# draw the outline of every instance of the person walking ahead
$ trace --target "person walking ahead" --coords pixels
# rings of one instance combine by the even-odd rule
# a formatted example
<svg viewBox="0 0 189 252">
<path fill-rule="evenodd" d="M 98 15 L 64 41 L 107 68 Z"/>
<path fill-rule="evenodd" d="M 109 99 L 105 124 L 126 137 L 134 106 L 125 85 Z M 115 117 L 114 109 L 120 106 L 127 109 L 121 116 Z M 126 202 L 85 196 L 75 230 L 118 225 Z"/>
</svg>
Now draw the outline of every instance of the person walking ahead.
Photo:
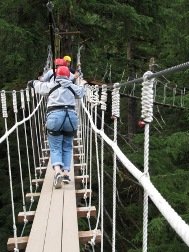
<svg viewBox="0 0 189 252">
<path fill-rule="evenodd" d="M 34 88 L 36 93 L 43 95 L 48 96 L 47 107 L 46 121 L 47 135 L 50 149 L 50 153 L 52 166 L 55 172 L 54 179 L 54 185 L 56 189 L 61 187 L 62 181 L 68 184 L 70 180 L 69 175 L 72 157 L 73 147 L 73 138 L 78 126 L 78 117 L 75 108 L 76 102 L 76 98 L 82 98 L 85 94 L 85 90 L 84 86 L 78 86 L 74 84 L 69 80 L 70 72 L 67 66 L 59 66 L 56 72 L 56 77 L 55 82 L 42 82 L 38 80 L 34 80 L 28 82 L 28 85 Z"/>
</svg>

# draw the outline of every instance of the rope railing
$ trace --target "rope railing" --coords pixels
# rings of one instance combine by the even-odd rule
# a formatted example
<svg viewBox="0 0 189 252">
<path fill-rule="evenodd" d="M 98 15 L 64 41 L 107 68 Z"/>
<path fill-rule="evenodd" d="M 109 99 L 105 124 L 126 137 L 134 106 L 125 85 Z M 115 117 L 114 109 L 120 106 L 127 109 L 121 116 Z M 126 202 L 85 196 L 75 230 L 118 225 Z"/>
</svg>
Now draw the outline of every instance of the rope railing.
<svg viewBox="0 0 189 252">
<path fill-rule="evenodd" d="M 24 195 L 25 187 L 29 187 L 30 193 L 36 192 L 38 188 L 38 184 L 34 189 L 32 185 L 32 176 L 31 165 L 34 164 L 34 170 L 35 178 L 37 179 L 36 167 L 39 162 L 39 155 L 37 158 L 36 153 L 41 156 L 41 151 L 36 152 L 37 148 L 42 148 L 40 143 L 37 147 L 34 143 L 33 138 L 41 139 L 40 132 L 41 134 L 41 126 L 43 118 L 39 118 L 42 116 L 37 111 L 42 110 L 43 102 L 43 97 L 37 98 L 35 94 L 30 92 L 28 88 L 27 90 L 14 91 L 1 91 L 1 98 L 2 116 L 1 120 L 4 120 L 5 130 L 4 135 L 0 139 L 0 144 L 4 144 L 4 141 L 6 141 L 7 156 L 9 176 L 12 211 L 13 221 L 13 230 L 15 241 L 15 246 L 14 251 L 19 251 L 18 246 L 18 231 L 16 221 L 15 205 L 14 194 L 15 183 L 13 167 L 18 166 L 19 173 L 20 178 L 20 182 L 17 181 L 17 184 L 20 183 L 21 194 L 22 198 L 23 218 L 24 222 L 20 237 L 24 235 L 25 228 L 28 222 L 26 212 L 30 210 L 34 202 L 33 196 L 31 196 L 30 205 L 26 204 L 25 193 Z M 14 155 L 12 146 L 17 146 L 17 153 L 18 159 L 17 161 L 18 165 L 12 160 Z M 32 126 L 33 118 L 37 112 L 37 120 L 38 124 L 36 128 Z M 12 110 L 14 114 L 14 122 L 12 122 L 12 118 L 11 111 L 8 107 L 11 103 L 11 99 L 12 101 L 13 109 Z M 29 185 L 25 180 L 26 176 L 25 171 L 28 170 Z M 27 130 L 28 128 L 31 133 L 29 137 Z M 32 148 L 33 152 L 33 156 L 29 153 Z M 33 111 L 30 110 L 31 104 L 33 107 Z M 9 125 L 15 124 L 11 128 Z M 20 108 L 18 109 L 19 104 L 21 104 Z M 24 134 L 20 134 L 23 130 Z"/>
<path fill-rule="evenodd" d="M 175 211 L 162 196 L 154 186 L 150 180 L 148 176 L 146 176 L 146 173 L 143 173 L 129 160 L 121 150 L 117 144 L 117 143 L 112 140 L 107 136 L 103 130 L 97 128 L 90 113 L 84 105 L 83 101 L 82 103 L 83 109 L 88 117 L 90 122 L 90 126 L 92 127 L 93 131 L 97 133 L 109 146 L 114 151 L 116 155 L 119 160 L 123 165 L 138 181 L 142 186 L 161 213 L 163 215 L 170 225 L 177 233 L 183 240 L 189 247 L 189 226 Z"/>
<path fill-rule="evenodd" d="M 177 72 L 188 68 L 189 66 L 189 62 L 186 62 L 181 64 L 165 69 L 155 73 L 152 73 L 147 76 L 147 80 L 148 80 L 159 77 L 163 75 L 167 75 L 168 74 Z M 138 83 L 142 83 L 143 81 L 143 77 L 139 77 L 141 78 L 137 78 L 123 83 L 119 83 L 119 87 L 124 86 L 130 84 Z M 114 87 L 109 85 L 108 87 Z"/>
</svg>

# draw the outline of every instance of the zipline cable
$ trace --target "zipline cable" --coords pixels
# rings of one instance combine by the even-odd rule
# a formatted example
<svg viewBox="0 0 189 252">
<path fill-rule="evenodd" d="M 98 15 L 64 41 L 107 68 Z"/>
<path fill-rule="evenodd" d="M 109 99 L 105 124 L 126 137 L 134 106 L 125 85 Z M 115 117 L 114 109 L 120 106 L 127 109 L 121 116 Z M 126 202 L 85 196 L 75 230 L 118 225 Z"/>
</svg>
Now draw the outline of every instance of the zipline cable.
<svg viewBox="0 0 189 252">
<path fill-rule="evenodd" d="M 53 15 L 52 12 L 52 10 L 54 6 L 52 2 L 50 1 L 48 1 L 47 5 L 46 5 L 49 12 L 49 22 L 50 38 L 51 43 L 52 57 L 52 62 L 53 70 L 54 80 L 55 78 L 55 66 L 54 62 L 55 58 L 55 37 L 54 33 L 56 28 Z"/>
<path fill-rule="evenodd" d="M 148 74 L 147 80 L 148 80 L 164 75 L 175 72 L 183 70 L 189 68 L 189 61 L 169 68 L 163 70 L 155 73 L 153 73 L 149 75 Z M 142 77 L 128 81 L 124 83 L 119 83 L 118 87 L 124 86 L 129 84 L 138 83 L 142 83 L 143 81 L 143 77 Z M 113 88 L 113 85 L 108 85 L 108 88 Z"/>
</svg>

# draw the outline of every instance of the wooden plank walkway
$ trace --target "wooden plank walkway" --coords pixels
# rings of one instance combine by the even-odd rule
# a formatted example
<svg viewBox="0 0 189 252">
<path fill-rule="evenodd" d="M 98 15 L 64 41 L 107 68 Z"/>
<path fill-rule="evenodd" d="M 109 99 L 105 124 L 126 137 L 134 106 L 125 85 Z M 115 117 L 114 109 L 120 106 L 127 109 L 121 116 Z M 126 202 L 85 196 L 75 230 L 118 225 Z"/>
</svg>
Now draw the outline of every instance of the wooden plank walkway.
<svg viewBox="0 0 189 252">
<path fill-rule="evenodd" d="M 34 220 L 26 248 L 26 252 L 65 252 L 80 252 L 79 246 L 78 227 L 77 215 L 76 200 L 75 192 L 74 173 L 73 165 L 70 175 L 71 179 L 70 184 L 66 185 L 62 184 L 62 189 L 54 189 L 53 185 L 53 181 L 54 173 L 52 169 L 48 163 L 48 165 L 44 182 L 36 211 Z"/>
<path fill-rule="evenodd" d="M 90 176 L 86 175 L 84 177 L 79 174 L 80 169 L 87 164 L 83 164 L 77 163 L 73 165 L 73 159 L 72 162 L 72 168 L 70 174 L 71 182 L 67 184 L 62 183 L 62 189 L 55 189 L 53 185 L 54 173 L 49 160 L 48 167 L 43 167 L 44 173 L 46 170 L 45 178 L 38 181 L 31 181 L 34 183 L 39 182 L 43 185 L 40 193 L 34 193 L 33 196 L 39 199 L 36 211 L 27 212 L 28 220 L 33 221 L 33 223 L 29 237 L 18 237 L 17 241 L 19 249 L 25 249 L 25 252 L 80 252 L 80 244 L 87 243 L 93 236 L 94 230 L 88 231 L 78 231 L 78 218 L 86 217 L 89 210 L 91 215 L 92 216 L 96 216 L 96 209 L 94 206 L 88 207 L 82 207 L 78 208 L 76 205 L 76 197 L 81 199 L 86 193 L 86 197 L 90 195 L 90 190 L 79 189 L 75 190 L 75 181 L 77 186 L 82 183 L 82 180 L 88 180 Z M 8 251 L 13 251 L 15 247 L 15 238 L 9 238 L 7 245 Z M 99 229 L 95 231 L 96 237 L 96 242 L 100 242 L 101 238 L 101 233 Z M 20 212 L 18 216 L 18 221 L 23 223 L 24 217 L 24 213 Z M 31 193 L 26 194 L 26 199 L 31 199 Z M 78 175 L 79 176 L 75 176 L 74 169 Z M 81 162 L 77 156 L 76 156 L 77 161 Z M 73 158 L 75 161 L 75 154 L 74 152 Z"/>
</svg>

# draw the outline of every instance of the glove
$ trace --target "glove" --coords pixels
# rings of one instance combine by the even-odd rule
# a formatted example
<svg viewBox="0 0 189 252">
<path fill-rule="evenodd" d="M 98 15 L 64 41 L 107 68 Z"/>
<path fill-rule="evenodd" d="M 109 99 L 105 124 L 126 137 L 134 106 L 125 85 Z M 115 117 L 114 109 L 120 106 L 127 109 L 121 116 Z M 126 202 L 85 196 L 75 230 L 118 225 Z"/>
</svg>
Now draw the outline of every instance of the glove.
<svg viewBox="0 0 189 252">
<path fill-rule="evenodd" d="M 33 88 L 34 88 L 34 84 L 33 86 L 34 80 L 30 80 L 29 82 L 28 80 L 27 86 Z"/>
</svg>

